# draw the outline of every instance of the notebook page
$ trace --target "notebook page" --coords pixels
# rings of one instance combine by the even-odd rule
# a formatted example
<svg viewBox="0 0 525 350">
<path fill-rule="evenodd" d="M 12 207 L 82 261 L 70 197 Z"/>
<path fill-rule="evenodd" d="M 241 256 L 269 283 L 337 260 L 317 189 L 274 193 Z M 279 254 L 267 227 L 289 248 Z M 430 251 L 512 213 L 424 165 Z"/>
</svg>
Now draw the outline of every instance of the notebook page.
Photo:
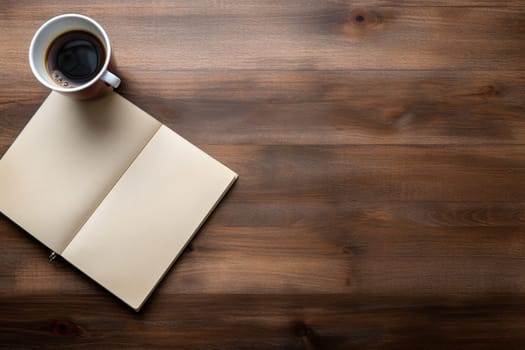
<svg viewBox="0 0 525 350">
<path fill-rule="evenodd" d="M 54 251 L 61 253 L 70 240 L 153 135 L 159 129 L 160 123 L 116 93 L 112 93 L 100 99 L 87 101 L 80 101 L 52 92 L 32 118 L 0 161 L 0 210 L 12 220 Z"/>
<path fill-rule="evenodd" d="M 235 173 L 163 125 L 131 165 L 61 255 L 67 260 L 136 310 L 140 308 L 142 304 L 197 230 L 237 177 Z"/>
</svg>

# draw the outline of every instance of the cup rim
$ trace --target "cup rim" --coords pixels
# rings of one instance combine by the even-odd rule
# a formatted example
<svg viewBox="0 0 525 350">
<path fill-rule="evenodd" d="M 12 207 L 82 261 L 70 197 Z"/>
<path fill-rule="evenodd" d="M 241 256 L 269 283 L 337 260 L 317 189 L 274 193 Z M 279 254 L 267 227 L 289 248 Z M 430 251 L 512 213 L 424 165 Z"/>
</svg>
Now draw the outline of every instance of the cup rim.
<svg viewBox="0 0 525 350">
<path fill-rule="evenodd" d="M 110 61 L 111 53 L 111 47 L 108 35 L 100 24 L 93 19 L 87 16 L 73 13 L 69 13 L 56 16 L 48 20 L 43 24 L 39 28 L 35 33 L 32 38 L 29 50 L 29 61 L 32 72 L 39 82 L 52 90 L 65 93 L 75 92 L 83 90 L 96 83 L 104 74 L 107 70 Z M 33 55 L 37 39 L 42 32 L 50 25 L 65 18 L 72 18 L 70 17 L 79 18 L 89 22 L 95 26 L 99 30 L 103 37 L 106 53 L 105 62 L 97 75 L 87 82 L 79 86 L 72 88 L 66 88 L 56 85 L 52 85 L 47 81 L 41 77 L 40 73 L 39 73 L 33 60 Z"/>
</svg>

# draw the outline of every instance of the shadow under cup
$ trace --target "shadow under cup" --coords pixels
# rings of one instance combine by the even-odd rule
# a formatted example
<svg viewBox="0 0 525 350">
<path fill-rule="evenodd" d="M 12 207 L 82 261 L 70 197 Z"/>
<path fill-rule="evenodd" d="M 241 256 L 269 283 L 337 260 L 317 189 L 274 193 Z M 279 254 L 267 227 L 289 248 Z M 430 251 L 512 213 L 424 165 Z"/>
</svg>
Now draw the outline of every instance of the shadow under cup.
<svg viewBox="0 0 525 350">
<path fill-rule="evenodd" d="M 74 14 L 67 14 L 54 17 L 41 26 L 35 34 L 30 45 L 29 56 L 29 60 L 32 71 L 38 81 L 48 88 L 59 92 L 71 97 L 83 99 L 99 96 L 105 92 L 117 87 L 120 83 L 120 79 L 108 71 L 108 68 L 111 57 L 111 49 L 109 39 L 103 28 L 96 22 L 90 18 L 82 15 Z M 87 81 L 83 81 L 78 84 L 65 86 L 56 81 L 56 73 L 54 79 L 53 72 L 49 71 L 48 53 L 56 39 L 70 32 L 86 32 L 91 36 L 95 37 L 103 52 L 100 57 L 103 61 L 99 66 L 99 70 L 92 78 Z"/>
</svg>

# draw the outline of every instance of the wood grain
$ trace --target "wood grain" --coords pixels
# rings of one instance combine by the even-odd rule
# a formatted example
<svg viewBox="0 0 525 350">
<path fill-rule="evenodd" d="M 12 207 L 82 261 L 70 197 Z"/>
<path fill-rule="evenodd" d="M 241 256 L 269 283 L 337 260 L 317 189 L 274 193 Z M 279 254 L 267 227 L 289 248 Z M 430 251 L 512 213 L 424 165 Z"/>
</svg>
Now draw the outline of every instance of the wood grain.
<svg viewBox="0 0 525 350">
<path fill-rule="evenodd" d="M 138 69 L 187 70 L 361 70 L 388 69 L 477 70 L 525 69 L 522 53 L 525 48 L 521 30 L 525 24 L 525 17 L 521 7 L 452 7 L 386 6 L 371 1 L 365 7 L 345 1 L 248 2 L 245 6 L 235 2 L 209 1 L 193 7 L 186 3 L 166 7 L 134 2 L 132 6 L 96 6 L 58 2 L 52 6 L 31 4 L 23 7 L 8 5 L 0 22 L 3 28 L 7 28 L 4 41 L 9 50 L 4 51 L 0 63 L 10 62 L 11 70 L 27 70 L 26 58 L 20 59 L 19 52 L 25 52 L 33 33 L 45 20 L 66 8 L 73 12 L 80 12 L 95 17 L 106 29 L 113 42 L 114 54 L 121 69 L 130 71 Z M 26 21 L 11 20 L 23 15 L 30 16 Z M 362 21 L 355 20 L 360 16 Z"/>
<path fill-rule="evenodd" d="M 525 125 L 523 104 L 525 77 L 524 72 L 502 71 L 449 72 L 421 71 L 338 71 L 302 72 L 246 71 L 241 74 L 233 72 L 174 72 L 131 70 L 121 72 L 124 80 L 121 92 L 144 109 L 197 144 L 411 144 L 523 144 L 525 139 Z M 5 138 L 4 144 L 9 144 L 34 112 L 45 95 L 45 89 L 35 89 L 32 77 L 22 89 L 9 89 L 5 86 L 4 104 L 0 105 L 0 127 L 5 130 L 0 137 Z"/>
<path fill-rule="evenodd" d="M 522 349 L 525 342 L 525 117 L 525 3 L 521 1 L 460 0 L 286 1 L 108 1 L 43 3 L 27 0 L 0 2 L 0 154 L 4 154 L 48 93 L 32 76 L 27 63 L 27 49 L 33 33 L 46 19 L 63 12 L 79 12 L 93 17 L 107 29 L 112 42 L 123 95 L 239 173 L 241 177 L 139 314 L 133 312 L 62 259 L 48 264 L 46 248 L 2 215 L 0 221 L 0 349 L 142 349 L 146 348 L 211 349 L 501 349 Z"/>
<path fill-rule="evenodd" d="M 263 349 L 279 347 L 289 349 L 345 349 L 352 347 L 375 349 L 399 349 L 423 347 L 429 349 L 492 349 L 493 339 L 498 339 L 498 345 L 511 349 L 519 349 L 518 345 L 525 340 L 521 319 L 525 308 L 522 299 L 493 296 L 477 299 L 451 298 L 437 302 L 433 299 L 421 298 L 400 299 L 396 298 L 352 297 L 345 295 L 302 295 L 297 297 L 254 295 L 223 296 L 219 295 L 180 295 L 175 297 L 158 296 L 163 305 L 148 305 L 141 315 L 134 319 L 130 317 L 129 311 L 101 297 L 88 297 L 76 294 L 61 297 L 43 296 L 14 298 L 9 304 L 0 305 L 4 311 L 0 317 L 0 328 L 5 331 L 7 341 L 17 342 L 20 347 L 31 349 L 54 348 L 65 349 L 90 349 L 95 340 L 99 349 L 127 348 L 140 349 L 155 344 L 155 348 L 207 349 L 216 348 Z M 202 313 L 210 316 L 203 324 Z M 491 333 L 487 333 L 487 322 L 491 323 Z M 516 334 L 511 339 L 508 334 Z"/>
</svg>

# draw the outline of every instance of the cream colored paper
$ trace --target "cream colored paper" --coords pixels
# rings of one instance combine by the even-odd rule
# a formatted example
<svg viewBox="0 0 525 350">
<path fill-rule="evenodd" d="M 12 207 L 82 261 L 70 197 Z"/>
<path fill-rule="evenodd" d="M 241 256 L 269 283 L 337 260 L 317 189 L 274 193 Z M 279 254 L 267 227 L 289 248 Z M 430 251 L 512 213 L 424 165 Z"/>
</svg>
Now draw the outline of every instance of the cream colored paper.
<svg viewBox="0 0 525 350">
<path fill-rule="evenodd" d="M 101 99 L 90 101 L 77 101 L 53 92 L 48 97 L 0 161 L 0 210 L 12 220 L 54 251 L 61 253 L 71 239 L 162 124 L 116 93 L 112 93 Z"/>
<path fill-rule="evenodd" d="M 235 173 L 203 152 L 116 93 L 112 93 L 104 98 L 91 101 L 73 100 L 52 92 L 0 161 L 0 210 L 8 217 L 132 307 L 138 310 L 237 177 Z"/>
<path fill-rule="evenodd" d="M 132 307 L 138 310 L 182 250 L 237 177 L 235 173 L 166 127 L 162 126 L 73 239 L 63 253 L 63 257 Z"/>
</svg>

